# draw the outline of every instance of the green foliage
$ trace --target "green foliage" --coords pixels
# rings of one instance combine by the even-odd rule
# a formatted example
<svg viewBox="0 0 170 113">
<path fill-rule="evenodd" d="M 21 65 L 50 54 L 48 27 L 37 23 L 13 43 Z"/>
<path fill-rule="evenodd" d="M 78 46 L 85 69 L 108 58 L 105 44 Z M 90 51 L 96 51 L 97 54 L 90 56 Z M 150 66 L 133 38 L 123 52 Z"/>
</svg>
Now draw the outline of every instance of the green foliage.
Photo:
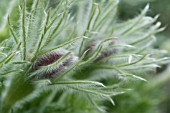
<svg viewBox="0 0 170 113">
<path fill-rule="evenodd" d="M 88 113 L 109 112 L 109 107 L 103 103 L 110 103 L 114 106 L 114 97 L 127 92 L 130 87 L 123 87 L 123 85 L 135 81 L 147 81 L 145 75 L 153 74 L 156 68 L 169 61 L 169 58 L 162 58 L 164 51 L 159 51 L 152 48 L 152 44 L 155 40 L 154 34 L 162 31 L 165 28 L 160 28 L 160 22 L 156 22 L 158 15 L 153 18 L 146 16 L 149 6 L 148 4 L 141 13 L 136 18 L 121 23 L 117 21 L 117 11 L 119 0 L 103 0 L 99 1 L 91 0 L 82 1 L 74 0 L 62 0 L 57 4 L 55 8 L 48 6 L 50 5 L 50 1 L 46 3 L 42 0 L 35 0 L 32 5 L 31 9 L 27 9 L 27 2 L 24 0 L 19 2 L 19 12 L 20 16 L 18 29 L 12 26 L 10 17 L 8 17 L 8 22 L 10 34 L 10 38 L 3 41 L 0 46 L 0 92 L 0 109 L 2 113 L 51 113 L 55 112 L 62 113 L 81 113 Z M 33 70 L 33 66 L 40 57 L 45 54 L 53 54 L 56 50 L 60 50 L 59 54 L 66 50 L 69 51 L 54 62 L 53 62 L 48 65 L 41 65 L 37 70 Z M 37 79 L 37 76 L 44 76 L 44 71 L 47 76 L 49 71 L 54 69 L 62 70 L 60 74 L 55 73 L 53 78 L 41 79 Z M 49 60 L 51 56 L 48 56 L 41 61 L 43 63 Z M 66 59 L 70 57 L 74 59 L 75 56 L 78 60 Z M 59 68 L 61 64 L 64 69 Z"/>
<path fill-rule="evenodd" d="M 19 0 L 4 0 L 6 1 L 1 0 L 0 3 L 0 42 L 6 39 L 7 37 L 8 39 L 10 34 L 8 28 L 9 30 L 8 21 L 8 17 L 9 15 L 11 20 L 12 20 L 11 22 L 13 27 L 16 29 L 18 26 L 19 13 L 18 4 L 17 4 Z M 32 0 L 28 0 L 30 1 L 27 1 L 27 6 L 29 6 L 29 8 L 32 4 Z"/>
</svg>

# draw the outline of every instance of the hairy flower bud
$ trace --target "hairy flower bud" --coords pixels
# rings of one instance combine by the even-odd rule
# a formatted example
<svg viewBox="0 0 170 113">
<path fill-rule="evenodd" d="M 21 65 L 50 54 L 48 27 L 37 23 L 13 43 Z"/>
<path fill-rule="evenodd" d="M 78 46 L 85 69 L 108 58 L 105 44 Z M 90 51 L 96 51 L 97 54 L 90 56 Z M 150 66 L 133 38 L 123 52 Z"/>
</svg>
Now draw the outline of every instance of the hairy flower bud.
<svg viewBox="0 0 170 113">
<path fill-rule="evenodd" d="M 39 79 L 48 78 L 53 78 L 58 75 L 65 71 L 75 63 L 78 59 L 78 58 L 74 53 L 70 52 L 70 54 L 60 62 L 55 65 L 51 67 L 49 65 L 54 63 L 60 59 L 62 57 L 68 53 L 69 53 L 69 51 L 62 49 L 58 49 L 51 51 L 37 58 L 37 59 L 34 63 L 32 67 L 32 71 L 33 71 L 43 68 L 44 66 L 48 66 L 50 67 L 44 70 L 41 70 L 43 71 L 39 74 L 35 76 Z"/>
<path fill-rule="evenodd" d="M 105 49 L 101 51 L 99 55 L 95 60 L 94 62 L 109 56 L 116 53 L 117 51 L 118 50 L 114 47 L 112 47 L 119 43 L 119 40 L 116 38 L 114 38 L 106 44 L 104 44 L 103 48 L 105 48 Z M 95 50 L 96 50 L 98 45 L 99 45 L 100 41 L 98 40 L 93 40 L 89 42 L 88 41 L 86 48 L 85 46 L 85 51 L 88 50 L 89 50 L 87 54 L 87 56 L 91 56 Z"/>
<path fill-rule="evenodd" d="M 114 55 L 117 51 L 118 50 L 114 47 L 112 47 L 119 43 L 119 40 L 114 38 L 113 41 L 112 39 L 110 43 L 109 41 L 108 48 L 109 46 L 111 47 L 106 49 L 102 51 L 101 52 L 100 56 L 96 59 L 96 61 L 104 58 L 112 55 L 113 53 Z"/>
</svg>

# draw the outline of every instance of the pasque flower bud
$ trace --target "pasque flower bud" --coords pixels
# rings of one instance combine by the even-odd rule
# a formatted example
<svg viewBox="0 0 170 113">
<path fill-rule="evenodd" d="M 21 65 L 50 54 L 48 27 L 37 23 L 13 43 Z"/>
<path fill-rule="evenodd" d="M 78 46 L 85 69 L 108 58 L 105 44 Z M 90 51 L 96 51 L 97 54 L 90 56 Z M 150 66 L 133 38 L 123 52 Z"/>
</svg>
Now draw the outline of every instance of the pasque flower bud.
<svg viewBox="0 0 170 113">
<path fill-rule="evenodd" d="M 54 67 L 50 67 L 47 69 L 44 70 L 39 74 L 35 76 L 39 79 L 48 78 L 53 78 L 61 73 L 65 71 L 71 66 L 78 60 L 78 58 L 74 53 L 70 52 L 70 54 L 59 63 L 53 66 Z M 68 53 L 69 53 L 69 51 L 62 49 L 57 49 L 52 51 L 51 51 L 43 55 L 38 57 L 36 61 L 34 63 L 32 67 L 32 71 L 35 71 L 41 68 L 43 68 L 43 66 L 47 66 L 54 63 L 55 62 Z"/>
<path fill-rule="evenodd" d="M 105 49 L 101 51 L 99 55 L 95 60 L 94 62 L 109 56 L 116 53 L 117 51 L 117 49 L 111 46 L 114 46 L 119 43 L 119 40 L 116 38 L 114 38 L 106 44 L 105 43 L 103 48 L 105 48 Z M 99 40 L 92 40 L 88 42 L 85 48 L 85 51 L 88 50 L 87 56 L 91 56 L 93 52 L 97 49 L 97 47 L 100 42 Z M 110 49 L 109 47 L 110 45 Z"/>
</svg>

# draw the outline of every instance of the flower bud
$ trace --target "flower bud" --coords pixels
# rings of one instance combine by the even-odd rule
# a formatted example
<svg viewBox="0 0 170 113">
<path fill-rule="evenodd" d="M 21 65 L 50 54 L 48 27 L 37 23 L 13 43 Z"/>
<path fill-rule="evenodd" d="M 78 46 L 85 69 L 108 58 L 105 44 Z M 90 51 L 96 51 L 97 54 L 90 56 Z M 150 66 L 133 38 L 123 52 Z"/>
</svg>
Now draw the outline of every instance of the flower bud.
<svg viewBox="0 0 170 113">
<path fill-rule="evenodd" d="M 43 71 L 39 74 L 35 76 L 39 79 L 49 78 L 53 78 L 58 75 L 65 71 L 75 63 L 78 59 L 78 57 L 74 55 L 75 54 L 71 52 L 70 54 L 59 63 L 55 65 L 52 68 L 51 65 L 48 69 L 42 70 Z M 55 62 L 68 53 L 69 51 L 62 49 L 57 49 L 52 51 L 51 51 L 43 55 L 38 57 L 36 61 L 34 63 L 32 67 L 32 71 L 35 71 L 39 69 L 44 66 L 47 66 L 54 63 Z"/>
<path fill-rule="evenodd" d="M 113 54 L 117 53 L 117 49 L 115 47 L 111 47 L 114 46 L 119 43 L 119 40 L 117 38 L 113 38 L 110 42 L 109 40 L 108 43 L 103 44 L 103 48 L 105 48 L 106 46 L 107 49 L 102 50 L 99 55 L 94 61 L 94 62 L 100 60 L 104 58 L 112 55 Z M 88 50 L 87 55 L 88 57 L 92 56 L 92 55 L 95 51 L 96 50 L 98 45 L 99 45 L 100 41 L 98 40 L 92 40 L 88 42 L 86 48 L 85 46 L 85 51 Z M 110 49 L 109 47 L 110 45 Z"/>
</svg>

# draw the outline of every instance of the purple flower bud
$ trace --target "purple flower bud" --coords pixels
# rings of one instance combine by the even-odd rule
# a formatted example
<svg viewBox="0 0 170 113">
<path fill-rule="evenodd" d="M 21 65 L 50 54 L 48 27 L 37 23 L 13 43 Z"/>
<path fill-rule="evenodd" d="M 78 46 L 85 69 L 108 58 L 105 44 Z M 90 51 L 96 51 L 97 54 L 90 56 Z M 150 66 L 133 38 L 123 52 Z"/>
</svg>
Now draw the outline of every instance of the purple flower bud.
<svg viewBox="0 0 170 113">
<path fill-rule="evenodd" d="M 40 74 L 39 74 L 35 76 L 39 79 L 49 78 L 53 78 L 58 75 L 65 71 L 75 63 L 78 59 L 78 57 L 74 55 L 75 54 L 71 52 L 68 56 L 59 63 L 53 66 L 54 67 L 50 67 L 47 69 L 42 71 Z M 62 49 L 57 49 L 52 51 L 51 51 L 43 55 L 38 57 L 36 61 L 34 63 L 32 67 L 32 71 L 38 70 L 39 69 L 44 66 L 47 66 L 54 63 L 55 62 L 68 53 L 69 51 Z"/>
<path fill-rule="evenodd" d="M 110 47 L 110 48 L 105 49 L 101 51 L 99 56 L 96 58 L 94 62 L 100 60 L 113 54 L 116 54 L 117 53 L 117 49 L 115 47 L 111 47 L 114 46 L 119 43 L 119 40 L 115 38 L 112 39 L 114 40 L 109 41 L 109 43 L 104 44 L 104 47 L 103 48 L 111 46 Z M 99 46 L 100 41 L 98 40 L 92 40 L 88 42 L 86 48 L 85 46 L 85 51 L 88 50 L 89 50 L 87 53 L 87 57 L 91 56 L 97 48 L 98 44 Z"/>
<path fill-rule="evenodd" d="M 116 54 L 117 53 L 117 49 L 114 47 L 111 46 L 114 46 L 119 43 L 119 40 L 114 38 L 115 39 L 111 40 L 111 42 L 107 45 L 110 46 L 112 47 L 110 48 L 106 49 L 102 51 L 100 55 L 95 61 L 99 60 L 112 55 L 112 54 Z"/>
</svg>

